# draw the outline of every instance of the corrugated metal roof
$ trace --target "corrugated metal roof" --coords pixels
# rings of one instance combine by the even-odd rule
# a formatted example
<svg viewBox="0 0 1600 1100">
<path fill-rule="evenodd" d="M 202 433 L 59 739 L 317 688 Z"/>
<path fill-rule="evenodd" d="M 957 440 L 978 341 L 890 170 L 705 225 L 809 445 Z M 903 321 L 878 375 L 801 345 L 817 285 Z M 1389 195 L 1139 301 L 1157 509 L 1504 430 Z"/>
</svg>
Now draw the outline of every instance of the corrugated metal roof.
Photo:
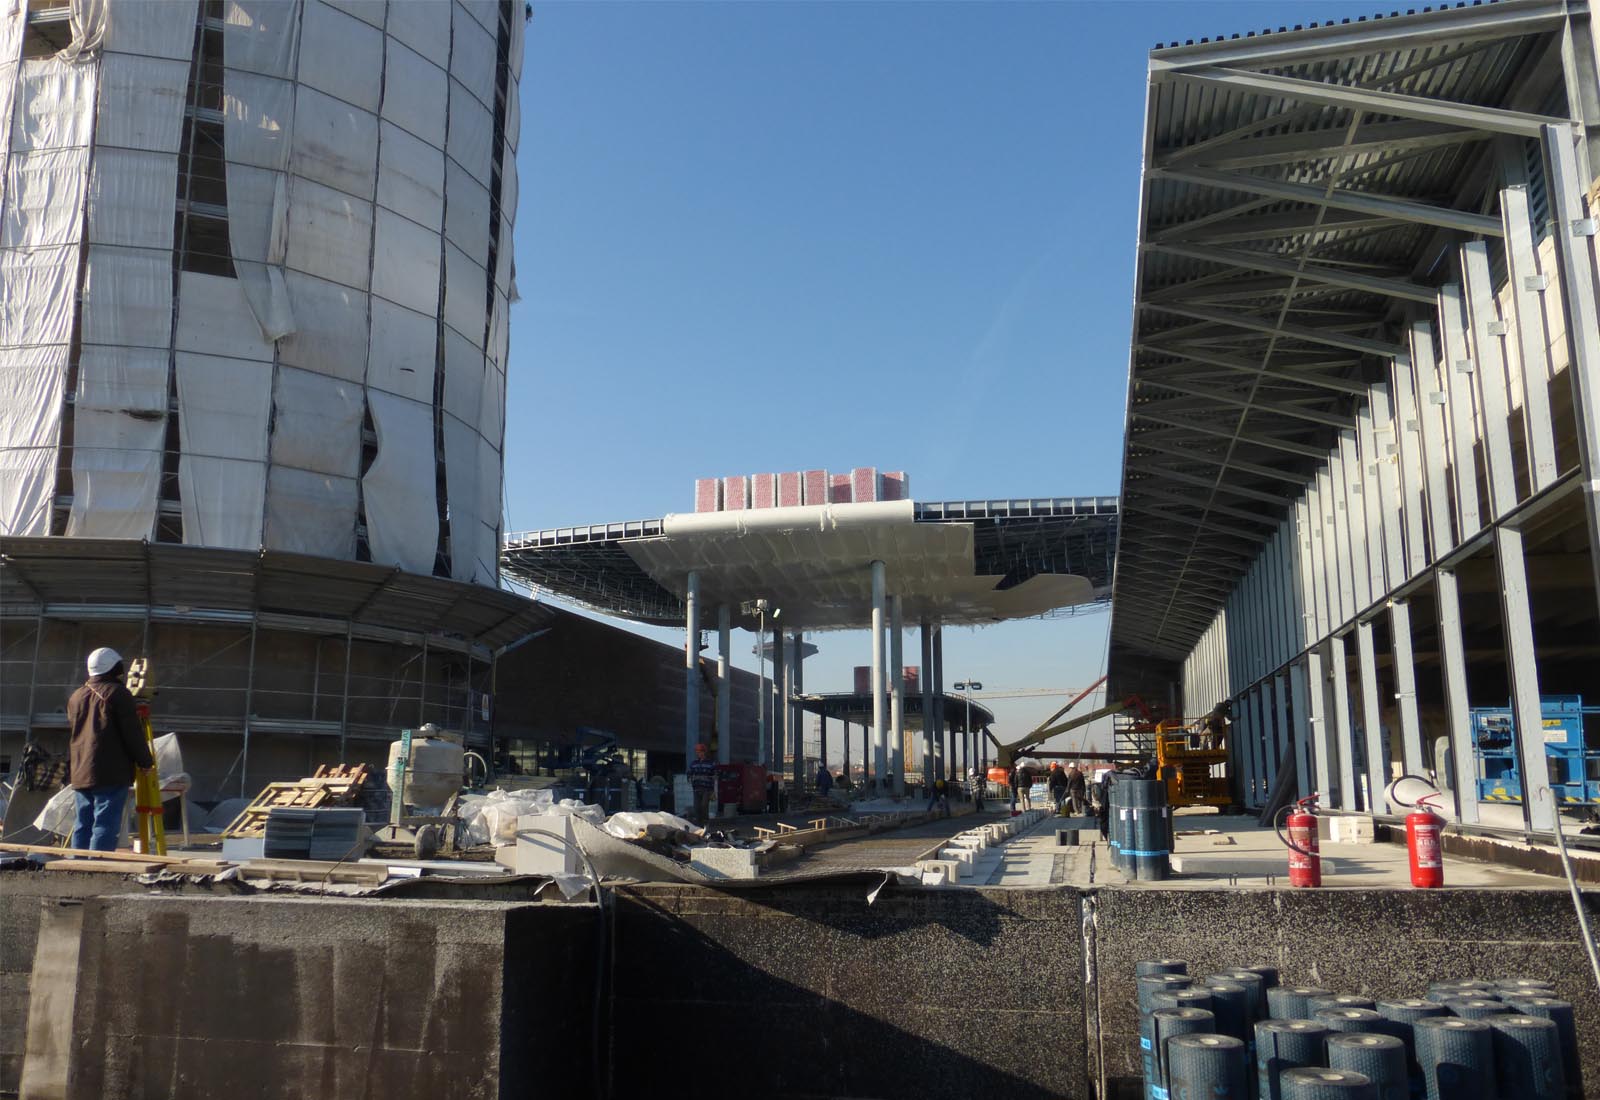
<svg viewBox="0 0 1600 1100">
<path fill-rule="evenodd" d="M 1381 376 L 1408 311 L 1421 307 L 1444 276 L 1437 268 L 1448 245 L 1475 231 L 1492 232 L 1495 188 L 1486 165 L 1494 147 L 1483 121 L 1466 122 L 1467 106 L 1532 113 L 1547 105 L 1562 68 L 1553 61 L 1566 8 L 1554 0 L 1500 1 L 1159 47 L 1152 53 L 1123 479 L 1123 515 L 1113 600 L 1112 671 L 1131 661 L 1176 662 L 1188 653 L 1355 411 L 1367 384 Z M 1329 86 L 1375 93 L 1400 93 L 1444 107 L 1434 115 L 1374 93 L 1358 107 L 1330 101 Z"/>
<path fill-rule="evenodd" d="M 105 614 L 111 608 L 150 608 L 163 615 L 208 615 L 262 611 L 328 621 L 341 634 L 346 623 L 455 639 L 494 650 L 552 622 L 558 611 L 507 591 L 445 579 L 408 574 L 391 567 L 270 551 L 254 552 L 124 540 L 8 537 L 0 540 L 0 604 L 8 615 L 29 614 L 43 607 L 55 614 Z"/>
</svg>

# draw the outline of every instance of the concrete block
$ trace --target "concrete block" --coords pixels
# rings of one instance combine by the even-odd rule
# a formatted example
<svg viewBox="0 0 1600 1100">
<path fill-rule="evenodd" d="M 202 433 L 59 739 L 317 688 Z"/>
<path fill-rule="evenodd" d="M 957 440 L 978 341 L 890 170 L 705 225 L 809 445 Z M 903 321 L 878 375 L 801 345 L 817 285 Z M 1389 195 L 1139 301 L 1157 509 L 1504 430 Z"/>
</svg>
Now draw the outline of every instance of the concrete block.
<svg viewBox="0 0 1600 1100">
<path fill-rule="evenodd" d="M 496 859 L 516 873 L 550 876 L 581 873 L 582 865 L 576 851 L 571 817 L 563 815 L 531 815 L 518 818 L 516 842 L 507 855 L 504 847 L 496 852 Z"/>
<path fill-rule="evenodd" d="M 973 874 L 974 857 L 971 849 L 947 848 L 941 850 L 940 859 L 957 862 L 958 868 L 958 876 L 964 878 L 969 877 Z"/>
<path fill-rule="evenodd" d="M 1372 818 L 1359 816 L 1322 816 L 1318 815 L 1319 839 L 1328 843 L 1370 844 L 1375 842 L 1375 825 Z"/>
<path fill-rule="evenodd" d="M 969 833 L 965 833 L 952 837 L 948 842 L 949 846 L 975 849 L 987 846 L 987 842 L 983 837 Z"/>
<path fill-rule="evenodd" d="M 1236 875 L 1253 877 L 1274 876 L 1287 877 L 1287 852 L 1280 854 L 1252 856 L 1200 854 L 1173 854 L 1170 859 L 1172 871 L 1182 874 L 1220 876 Z M 1327 877 L 1336 873 L 1334 862 L 1325 858 L 1322 862 L 1322 875 Z"/>
<path fill-rule="evenodd" d="M 931 859 L 918 861 L 917 866 L 920 870 L 937 872 L 942 875 L 944 884 L 954 885 L 960 877 L 960 863 L 953 860 Z"/>
<path fill-rule="evenodd" d="M 759 852 L 753 849 L 700 847 L 691 850 L 689 866 L 710 878 L 723 879 L 756 879 L 760 869 Z"/>
</svg>

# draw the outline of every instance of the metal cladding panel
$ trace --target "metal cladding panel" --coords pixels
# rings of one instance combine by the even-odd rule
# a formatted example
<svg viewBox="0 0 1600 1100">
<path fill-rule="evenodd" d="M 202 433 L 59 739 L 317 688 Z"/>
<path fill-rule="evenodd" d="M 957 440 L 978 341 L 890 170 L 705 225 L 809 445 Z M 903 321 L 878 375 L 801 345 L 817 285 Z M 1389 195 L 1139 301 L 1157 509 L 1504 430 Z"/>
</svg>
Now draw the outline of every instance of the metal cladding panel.
<svg viewBox="0 0 1600 1100">
<path fill-rule="evenodd" d="M 446 560 L 457 577 L 496 584 L 514 210 L 518 77 L 523 50 L 520 6 L 474 1 L 225 0 L 220 9 L 191 0 L 107 0 L 72 7 L 71 26 L 49 5 L 7 4 L 0 24 L 0 244 L 0 375 L 23 405 L 0 418 L 0 533 L 98 535 L 254 549 L 265 545 L 349 559 L 361 553 L 430 573 Z M 50 59 L 19 61 L 25 42 L 45 20 L 74 42 Z M 76 399 L 60 402 L 67 347 L 82 347 Z M 432 428 L 441 399 L 452 425 L 441 447 Z M 169 394 L 181 409 L 176 433 L 165 423 Z M 77 444 L 57 486 L 63 438 Z"/>
</svg>

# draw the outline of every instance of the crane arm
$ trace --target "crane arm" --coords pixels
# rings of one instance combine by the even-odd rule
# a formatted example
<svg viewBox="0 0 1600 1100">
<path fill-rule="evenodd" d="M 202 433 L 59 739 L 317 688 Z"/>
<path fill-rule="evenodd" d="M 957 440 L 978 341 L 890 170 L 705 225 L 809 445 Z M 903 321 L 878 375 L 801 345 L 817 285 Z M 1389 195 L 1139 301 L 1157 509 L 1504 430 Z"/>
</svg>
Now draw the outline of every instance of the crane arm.
<svg viewBox="0 0 1600 1100">
<path fill-rule="evenodd" d="M 1076 729 L 1100 719 L 1131 709 L 1145 709 L 1142 700 L 1136 695 L 1131 695 L 1123 699 L 1057 724 L 1048 724 L 1065 712 L 1065 708 L 1042 725 L 1018 740 L 998 747 L 997 765 L 1009 769 L 1014 765 L 1016 758 L 1032 747 L 1051 737 Z"/>
</svg>

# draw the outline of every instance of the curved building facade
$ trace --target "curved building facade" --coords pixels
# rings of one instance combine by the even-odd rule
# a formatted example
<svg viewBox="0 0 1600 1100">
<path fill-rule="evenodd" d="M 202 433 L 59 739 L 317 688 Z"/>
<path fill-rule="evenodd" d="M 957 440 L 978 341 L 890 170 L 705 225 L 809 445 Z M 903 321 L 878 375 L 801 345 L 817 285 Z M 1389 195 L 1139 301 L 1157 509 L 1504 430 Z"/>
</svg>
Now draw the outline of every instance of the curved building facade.
<svg viewBox="0 0 1600 1100">
<path fill-rule="evenodd" d="M 494 657 L 539 619 L 535 606 L 497 587 L 519 94 L 526 10 L 521 0 L 15 0 L 0 5 L 0 600 L 0 773 L 28 738 L 50 748 L 64 742 L 64 705 L 88 649 L 103 643 L 152 658 L 159 686 L 155 726 L 180 731 L 200 797 L 245 792 L 328 759 L 378 757 L 398 729 L 433 720 L 483 746 L 491 732 Z"/>
<path fill-rule="evenodd" d="M 394 565 L 408 571 L 495 584 L 499 528 L 523 6 L 495 0 L 179 0 L 57 4 L 22 0 L 0 19 L 0 369 L 8 399 L 0 428 L 0 534 L 141 539 L 243 549 L 263 548 Z"/>
</svg>

